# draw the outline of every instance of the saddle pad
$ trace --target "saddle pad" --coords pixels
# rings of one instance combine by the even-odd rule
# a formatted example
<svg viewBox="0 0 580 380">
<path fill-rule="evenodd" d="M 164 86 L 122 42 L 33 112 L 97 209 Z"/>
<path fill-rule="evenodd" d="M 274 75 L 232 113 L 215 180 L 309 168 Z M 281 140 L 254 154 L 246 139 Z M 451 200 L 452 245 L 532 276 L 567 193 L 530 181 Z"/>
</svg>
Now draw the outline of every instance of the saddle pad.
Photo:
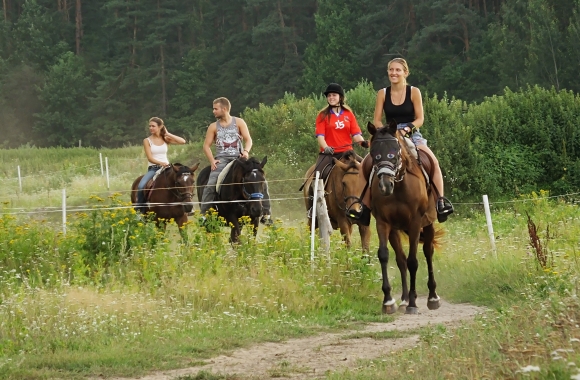
<svg viewBox="0 0 580 380">
<path fill-rule="evenodd" d="M 415 145 L 411 138 L 405 137 L 403 139 L 405 142 L 406 143 L 408 152 L 416 159 L 418 159 L 417 147 Z"/>
<path fill-rule="evenodd" d="M 158 176 L 162 173 L 164 169 L 168 168 L 170 167 L 161 167 L 161 168 L 157 170 L 152 178 L 146 184 L 144 189 L 143 190 L 145 197 L 145 201 L 148 203 L 154 183 Z"/>
<path fill-rule="evenodd" d="M 220 173 L 218 176 L 218 178 L 216 184 L 216 191 L 219 195 L 220 187 L 225 177 L 229 171 L 235 160 L 233 160 L 229 163 L 228 163 Z"/>
</svg>

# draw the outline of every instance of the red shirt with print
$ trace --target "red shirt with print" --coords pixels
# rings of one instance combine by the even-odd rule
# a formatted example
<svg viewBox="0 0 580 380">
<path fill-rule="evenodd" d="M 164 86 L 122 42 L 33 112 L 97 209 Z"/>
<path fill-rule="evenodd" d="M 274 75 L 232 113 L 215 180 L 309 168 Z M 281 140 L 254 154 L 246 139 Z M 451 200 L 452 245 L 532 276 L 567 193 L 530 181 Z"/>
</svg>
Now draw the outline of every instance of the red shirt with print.
<svg viewBox="0 0 580 380">
<path fill-rule="evenodd" d="M 362 135 L 361 130 L 353 113 L 349 110 L 345 109 L 341 109 L 341 111 L 338 115 L 331 110 L 330 117 L 325 116 L 321 111 L 316 120 L 316 130 L 315 128 L 316 137 L 320 136 L 324 136 L 327 145 L 333 148 L 335 153 L 341 153 L 352 149 L 352 136 L 358 135 Z M 323 151 L 322 147 L 319 151 Z"/>
</svg>

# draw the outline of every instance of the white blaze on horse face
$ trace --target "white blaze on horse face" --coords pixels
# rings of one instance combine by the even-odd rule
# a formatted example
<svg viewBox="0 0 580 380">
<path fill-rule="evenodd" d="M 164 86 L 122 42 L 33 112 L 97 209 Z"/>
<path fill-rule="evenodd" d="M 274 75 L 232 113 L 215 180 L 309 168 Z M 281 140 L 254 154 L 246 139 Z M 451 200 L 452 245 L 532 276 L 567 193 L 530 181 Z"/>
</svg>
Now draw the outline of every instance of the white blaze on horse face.
<svg viewBox="0 0 580 380">
<path fill-rule="evenodd" d="M 184 175 L 183 176 L 183 181 L 186 182 L 187 182 L 187 181 L 189 177 L 190 176 L 186 174 Z"/>
</svg>

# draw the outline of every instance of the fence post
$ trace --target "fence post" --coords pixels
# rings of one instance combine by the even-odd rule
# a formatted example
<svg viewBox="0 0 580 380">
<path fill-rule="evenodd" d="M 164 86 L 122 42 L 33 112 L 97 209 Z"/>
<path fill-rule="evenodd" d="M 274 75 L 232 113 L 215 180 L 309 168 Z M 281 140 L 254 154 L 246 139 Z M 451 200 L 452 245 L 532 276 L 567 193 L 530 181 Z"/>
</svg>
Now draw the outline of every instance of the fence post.
<svg viewBox="0 0 580 380">
<path fill-rule="evenodd" d="M 311 216 L 312 214 L 311 223 L 311 265 L 314 261 L 314 253 L 315 235 L 316 213 L 317 203 L 318 181 L 319 183 L 320 172 L 316 171 L 315 175 L 314 190 L 314 197 L 312 205 L 312 209 Z"/>
<path fill-rule="evenodd" d="M 22 183 L 20 167 L 18 164 L 17 168 L 18 174 L 19 188 L 21 194 L 22 192 Z"/>
<path fill-rule="evenodd" d="M 490 208 L 487 195 L 483 195 L 483 197 L 484 209 L 486 218 L 488 233 L 492 249 L 492 252 L 495 259 L 497 256 L 494 233 L 492 223 Z"/>
<path fill-rule="evenodd" d="M 111 189 L 110 188 L 109 174 L 108 161 L 108 157 L 105 157 L 105 160 L 106 176 L 107 190 Z"/>
<path fill-rule="evenodd" d="M 328 214 L 328 210 L 326 204 L 324 193 L 324 183 L 322 179 L 319 179 L 317 199 L 318 204 L 316 210 L 318 218 L 319 234 L 324 248 L 326 253 L 329 254 L 330 244 L 330 236 L 333 230 Z"/>
<path fill-rule="evenodd" d="M 66 213 L 66 189 L 62 189 L 62 221 L 63 235 L 66 235 L 66 224 L 67 220 Z"/>
<path fill-rule="evenodd" d="M 104 176 L 103 161 L 102 157 L 102 153 L 99 153 L 100 162 L 101 176 Z"/>
</svg>

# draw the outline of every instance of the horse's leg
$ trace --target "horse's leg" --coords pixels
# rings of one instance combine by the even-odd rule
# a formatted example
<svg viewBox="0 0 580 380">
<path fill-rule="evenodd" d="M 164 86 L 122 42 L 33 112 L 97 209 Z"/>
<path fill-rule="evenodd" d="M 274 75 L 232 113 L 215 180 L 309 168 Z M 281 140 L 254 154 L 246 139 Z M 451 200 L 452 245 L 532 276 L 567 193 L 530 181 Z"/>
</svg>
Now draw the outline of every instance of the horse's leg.
<svg viewBox="0 0 580 380">
<path fill-rule="evenodd" d="M 183 241 L 187 244 L 188 238 L 188 237 L 187 233 L 184 228 L 185 223 L 188 221 L 187 214 L 184 213 L 183 215 L 175 219 L 176 223 L 177 223 L 178 229 Z"/>
<path fill-rule="evenodd" d="M 252 219 L 253 232 L 254 238 L 257 236 L 259 224 L 259 217 L 256 217 Z"/>
<path fill-rule="evenodd" d="M 239 236 L 241 232 L 239 222 L 238 220 L 235 216 L 231 218 L 226 218 L 227 223 L 232 225 L 231 229 L 230 242 L 231 244 L 235 244 L 239 243 Z"/>
<path fill-rule="evenodd" d="M 392 229 L 389 236 L 389 241 L 392 247 L 396 254 L 396 261 L 401 275 L 402 291 L 401 302 L 399 307 L 407 306 L 409 301 L 409 292 L 407 284 L 407 265 L 406 256 L 403 250 L 400 238 L 399 230 Z"/>
<path fill-rule="evenodd" d="M 430 310 L 434 310 L 440 308 L 440 299 L 436 292 L 436 282 L 434 278 L 434 272 L 432 258 L 433 260 L 434 249 L 433 244 L 435 232 L 434 229 L 433 224 L 431 224 L 423 228 L 423 238 L 424 236 L 423 250 L 426 260 L 428 268 L 428 284 L 429 294 L 428 301 L 427 305 Z"/>
<path fill-rule="evenodd" d="M 377 221 L 376 226 L 379 239 L 378 257 L 380 262 L 382 275 L 382 289 L 384 296 L 382 309 L 383 313 L 391 314 L 396 312 L 397 306 L 395 301 L 391 295 L 391 286 L 388 279 L 387 267 L 388 268 L 389 253 L 387 245 L 390 231 L 390 225 L 381 221 Z"/>
<path fill-rule="evenodd" d="M 364 226 L 359 224 L 358 227 L 359 232 L 361 237 L 361 241 L 362 247 L 363 252 L 368 253 L 370 249 L 370 238 L 371 234 L 369 226 Z"/>
<path fill-rule="evenodd" d="M 347 248 L 350 248 L 351 244 L 351 238 L 352 226 L 351 224 L 347 222 L 346 218 L 342 218 L 339 222 L 339 229 L 344 241 Z"/>
<path fill-rule="evenodd" d="M 407 266 L 409 271 L 410 277 L 409 302 L 405 312 L 407 314 L 418 314 L 418 309 L 416 302 L 417 295 L 416 288 L 416 275 L 418 268 L 417 252 L 420 230 L 420 218 L 415 218 L 418 220 L 412 220 L 409 230 L 409 252 L 407 260 Z"/>
</svg>

